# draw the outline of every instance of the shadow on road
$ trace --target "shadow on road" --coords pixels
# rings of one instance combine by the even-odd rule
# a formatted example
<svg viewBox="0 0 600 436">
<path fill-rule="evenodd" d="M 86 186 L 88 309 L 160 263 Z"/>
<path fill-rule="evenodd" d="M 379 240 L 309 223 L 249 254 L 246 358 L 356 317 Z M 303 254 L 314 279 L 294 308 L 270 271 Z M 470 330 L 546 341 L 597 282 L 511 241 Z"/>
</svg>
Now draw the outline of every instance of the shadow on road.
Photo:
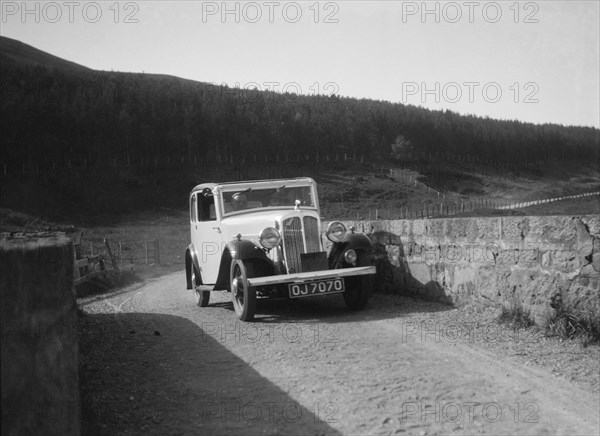
<svg viewBox="0 0 600 436">
<path fill-rule="evenodd" d="M 410 314 L 423 312 L 432 313 L 453 310 L 452 306 L 443 303 L 420 300 L 415 300 L 409 297 L 376 293 L 371 296 L 366 309 L 362 311 L 352 311 L 348 310 L 341 295 L 334 295 L 303 298 L 292 300 L 263 300 L 257 302 L 257 308 L 254 322 L 268 323 L 318 322 L 339 323 L 356 322 L 370 320 L 378 320 L 404 317 Z M 200 310 L 223 310 L 229 312 L 233 322 L 237 319 L 231 302 L 226 300 L 231 297 L 229 293 L 223 292 L 219 296 L 220 301 L 210 303 L 208 307 Z M 216 292 L 211 296 L 214 302 Z"/>
<path fill-rule="evenodd" d="M 84 314 L 80 321 L 80 375 L 82 410 L 82 434 L 101 435 L 126 434 L 155 434 L 159 435 L 188 434 L 311 434 L 338 435 L 320 405 L 311 405 L 311 410 L 305 408 L 286 393 L 216 341 L 193 322 L 177 316 L 139 313 L 121 313 L 117 314 Z"/>
</svg>

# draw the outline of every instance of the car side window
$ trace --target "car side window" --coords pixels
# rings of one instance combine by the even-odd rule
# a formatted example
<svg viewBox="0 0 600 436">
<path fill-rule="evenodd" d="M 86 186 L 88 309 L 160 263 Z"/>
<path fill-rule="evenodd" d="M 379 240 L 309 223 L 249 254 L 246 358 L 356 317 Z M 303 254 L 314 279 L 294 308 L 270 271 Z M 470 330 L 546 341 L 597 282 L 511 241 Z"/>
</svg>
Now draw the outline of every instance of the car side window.
<svg viewBox="0 0 600 436">
<path fill-rule="evenodd" d="M 192 194 L 191 198 L 190 199 L 190 220 L 191 222 L 195 222 L 196 220 L 196 194 Z"/>
<path fill-rule="evenodd" d="M 214 199 L 214 195 L 209 191 L 205 190 L 202 194 L 198 195 L 198 221 L 212 221 L 216 220 L 215 203 Z"/>
</svg>

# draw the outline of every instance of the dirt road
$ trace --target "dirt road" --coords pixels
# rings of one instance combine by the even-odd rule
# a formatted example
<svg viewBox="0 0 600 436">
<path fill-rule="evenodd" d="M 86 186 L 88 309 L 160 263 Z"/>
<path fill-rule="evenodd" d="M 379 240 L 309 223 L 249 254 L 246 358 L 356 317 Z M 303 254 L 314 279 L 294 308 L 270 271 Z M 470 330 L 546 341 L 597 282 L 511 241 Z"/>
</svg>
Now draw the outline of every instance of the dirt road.
<svg viewBox="0 0 600 436">
<path fill-rule="evenodd" d="M 238 323 L 227 293 L 214 293 L 209 308 L 198 308 L 191 291 L 185 291 L 183 271 L 106 297 L 79 302 L 84 311 L 81 344 L 81 373 L 84 434 L 153 434 L 160 435 L 229 434 L 249 435 L 260 434 L 405 434 L 410 435 L 451 434 L 600 434 L 598 397 L 540 369 L 521 366 L 509 357 L 484 351 L 466 339 L 473 333 L 456 326 L 423 325 L 424 310 L 429 320 L 451 307 L 429 303 L 423 304 L 398 297 L 374 295 L 366 312 L 348 313 L 340 296 L 289 302 L 266 302 L 259 305 L 256 323 Z"/>
</svg>

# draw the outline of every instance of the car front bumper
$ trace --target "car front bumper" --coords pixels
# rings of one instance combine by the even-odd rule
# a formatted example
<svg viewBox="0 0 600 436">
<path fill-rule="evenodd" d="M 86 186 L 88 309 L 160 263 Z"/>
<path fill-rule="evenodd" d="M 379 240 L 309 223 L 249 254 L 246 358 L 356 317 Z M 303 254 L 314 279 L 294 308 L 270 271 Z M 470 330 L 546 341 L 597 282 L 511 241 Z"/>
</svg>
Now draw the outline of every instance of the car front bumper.
<svg viewBox="0 0 600 436">
<path fill-rule="evenodd" d="M 288 283 L 300 283 L 317 280 L 332 279 L 351 276 L 374 274 L 376 273 L 376 266 L 366 266 L 364 267 L 358 267 L 338 269 L 332 270 L 316 271 L 301 273 L 286 274 L 252 278 L 248 278 L 248 284 L 255 287 Z"/>
</svg>

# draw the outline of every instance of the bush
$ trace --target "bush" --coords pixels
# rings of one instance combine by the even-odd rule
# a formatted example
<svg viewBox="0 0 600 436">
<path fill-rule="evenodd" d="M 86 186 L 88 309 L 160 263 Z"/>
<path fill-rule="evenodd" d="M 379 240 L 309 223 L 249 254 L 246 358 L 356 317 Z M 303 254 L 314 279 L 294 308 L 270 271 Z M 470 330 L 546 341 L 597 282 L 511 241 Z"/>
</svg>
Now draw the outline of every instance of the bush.
<svg viewBox="0 0 600 436">
<path fill-rule="evenodd" d="M 563 303 L 560 294 L 556 294 L 551 300 L 550 306 L 555 309 L 555 313 L 548 318 L 545 327 L 545 336 L 556 336 L 563 339 L 573 339 L 578 338 L 583 339 L 585 345 L 596 343 L 600 343 L 600 317 L 592 312 L 582 313 L 577 313 L 566 308 Z"/>
<path fill-rule="evenodd" d="M 531 317 L 530 313 L 524 309 L 520 301 L 514 301 L 502 306 L 501 312 L 498 317 L 498 321 L 501 323 L 510 325 L 514 329 L 527 328 L 532 326 L 535 324 Z"/>
</svg>

